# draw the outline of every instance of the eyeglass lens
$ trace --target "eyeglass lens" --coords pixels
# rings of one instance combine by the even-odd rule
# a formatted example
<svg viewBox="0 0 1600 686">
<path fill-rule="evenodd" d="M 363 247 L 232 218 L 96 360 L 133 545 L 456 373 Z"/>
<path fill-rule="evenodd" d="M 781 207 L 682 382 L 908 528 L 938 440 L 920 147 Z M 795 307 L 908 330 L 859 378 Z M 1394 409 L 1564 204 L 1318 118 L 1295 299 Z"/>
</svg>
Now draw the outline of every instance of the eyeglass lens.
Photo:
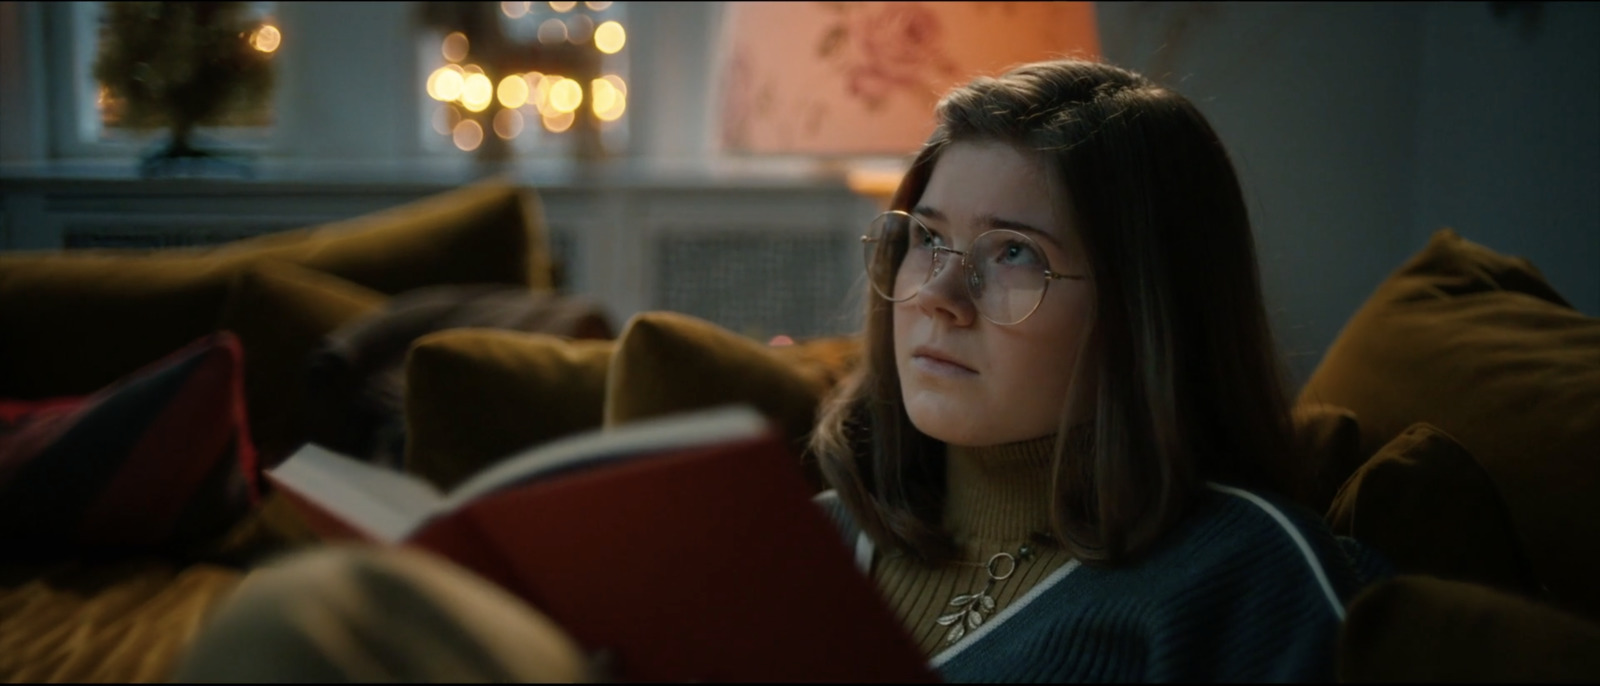
<svg viewBox="0 0 1600 686">
<path fill-rule="evenodd" d="M 962 269 L 961 277 L 979 313 L 999 325 L 1017 323 L 1029 316 L 1039 305 L 1048 282 L 1048 261 L 1038 245 L 1022 233 L 1009 230 L 995 230 L 984 233 L 960 254 L 943 238 L 934 233 L 910 215 L 898 211 L 879 216 L 870 227 L 863 245 L 869 281 L 880 296 L 895 302 L 904 301 L 916 295 L 928 281 L 952 267 Z"/>
</svg>

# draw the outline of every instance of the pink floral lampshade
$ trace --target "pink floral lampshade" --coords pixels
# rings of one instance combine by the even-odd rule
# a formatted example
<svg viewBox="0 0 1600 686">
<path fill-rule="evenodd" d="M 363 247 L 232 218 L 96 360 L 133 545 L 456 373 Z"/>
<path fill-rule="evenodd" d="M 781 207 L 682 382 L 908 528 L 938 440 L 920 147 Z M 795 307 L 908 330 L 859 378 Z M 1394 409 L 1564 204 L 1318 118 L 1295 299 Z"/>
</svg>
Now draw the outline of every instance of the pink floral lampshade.
<svg viewBox="0 0 1600 686">
<path fill-rule="evenodd" d="M 1065 56 L 1098 59 L 1100 51 L 1091 2 L 730 2 L 723 17 L 720 140 L 723 150 L 733 153 L 818 155 L 823 156 L 902 155 L 914 152 L 932 130 L 932 109 L 943 92 L 976 76 L 998 74 L 1013 65 Z"/>
</svg>

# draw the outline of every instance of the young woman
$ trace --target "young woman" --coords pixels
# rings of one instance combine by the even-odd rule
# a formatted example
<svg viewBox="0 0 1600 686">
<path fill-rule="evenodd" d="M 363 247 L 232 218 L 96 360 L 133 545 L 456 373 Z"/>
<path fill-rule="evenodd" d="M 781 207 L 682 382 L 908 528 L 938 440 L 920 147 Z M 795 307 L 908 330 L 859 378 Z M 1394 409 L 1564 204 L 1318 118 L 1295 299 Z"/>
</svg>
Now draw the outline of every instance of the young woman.
<svg viewBox="0 0 1600 686">
<path fill-rule="evenodd" d="M 947 681 L 1330 680 L 1344 602 L 1382 562 L 1328 533 L 1315 515 L 1292 505 L 1291 427 L 1262 298 L 1247 212 L 1227 152 L 1202 116 L 1182 97 L 1127 71 L 1088 61 L 1055 61 L 1029 65 L 956 89 L 937 108 L 938 127 L 893 198 L 893 209 L 873 222 L 861 239 L 869 285 L 864 362 L 827 406 L 811 445 L 834 489 L 818 496 L 905 625 Z M 581 679 L 593 676 L 559 628 L 500 590 L 417 552 L 328 550 L 251 578 L 189 655 L 179 679 Z"/>
<path fill-rule="evenodd" d="M 812 440 L 833 491 L 821 498 L 856 545 L 858 558 L 943 675 L 950 680 L 1330 680 L 1344 601 L 1383 563 L 1329 534 L 1315 515 L 1292 505 L 1291 424 L 1264 308 L 1246 205 L 1225 148 L 1199 112 L 1183 97 L 1128 71 L 1095 62 L 1057 61 L 1029 65 L 955 89 L 937 106 L 938 125 L 883 214 L 862 238 L 869 288 L 864 366 L 840 388 Z"/>
</svg>

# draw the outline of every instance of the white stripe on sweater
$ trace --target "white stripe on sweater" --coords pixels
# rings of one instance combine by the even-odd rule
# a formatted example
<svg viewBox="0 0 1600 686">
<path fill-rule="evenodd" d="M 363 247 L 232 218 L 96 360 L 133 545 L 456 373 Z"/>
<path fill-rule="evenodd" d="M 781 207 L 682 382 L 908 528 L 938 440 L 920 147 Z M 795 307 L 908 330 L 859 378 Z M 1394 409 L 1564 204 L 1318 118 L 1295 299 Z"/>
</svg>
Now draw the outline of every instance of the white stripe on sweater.
<svg viewBox="0 0 1600 686">
<path fill-rule="evenodd" d="M 1255 494 L 1233 487 L 1207 482 L 1206 486 L 1213 490 L 1243 498 L 1259 507 L 1275 520 L 1288 534 L 1297 546 L 1306 560 L 1340 622 L 1345 620 L 1344 609 L 1332 587 L 1321 563 L 1311 548 L 1308 542 L 1299 531 L 1278 508 Z"/>
<path fill-rule="evenodd" d="M 982 640 L 985 635 L 1016 614 L 1080 566 L 1080 560 L 1072 559 L 1038 582 L 1031 589 L 977 628 L 969 633 L 955 645 L 935 655 L 929 664 L 936 671 L 970 646 Z"/>
<path fill-rule="evenodd" d="M 929 666 L 936 671 L 963 652 L 967 647 L 981 641 L 984 636 L 1020 611 L 1080 566 L 1080 560 L 1072 559 L 1043 579 L 1027 592 L 956 644 L 937 654 L 930 661 Z M 1333 590 L 1321 563 L 1299 531 L 1278 508 L 1255 494 L 1237 488 L 1206 482 L 1207 487 L 1220 492 L 1240 497 L 1260 508 L 1275 520 L 1288 534 L 1298 547 L 1327 598 L 1336 616 L 1343 622 L 1345 618 L 1344 609 Z M 869 575 L 876 547 L 864 532 L 858 535 L 856 550 L 856 563 Z"/>
<path fill-rule="evenodd" d="M 1016 614 L 1063 579 L 1072 571 L 1080 566 L 1080 561 L 1073 558 L 1035 584 L 1032 588 L 976 629 L 970 632 L 959 642 L 934 656 L 928 664 L 935 672 L 944 664 L 981 639 L 999 625 Z M 857 565 L 870 576 L 873 559 L 875 555 L 875 545 L 864 532 L 858 535 L 855 549 Z"/>
<path fill-rule="evenodd" d="M 870 577 L 871 573 L 871 566 L 875 551 L 875 545 L 865 532 L 858 534 L 855 549 L 855 560 L 856 564 L 861 571 Z"/>
</svg>

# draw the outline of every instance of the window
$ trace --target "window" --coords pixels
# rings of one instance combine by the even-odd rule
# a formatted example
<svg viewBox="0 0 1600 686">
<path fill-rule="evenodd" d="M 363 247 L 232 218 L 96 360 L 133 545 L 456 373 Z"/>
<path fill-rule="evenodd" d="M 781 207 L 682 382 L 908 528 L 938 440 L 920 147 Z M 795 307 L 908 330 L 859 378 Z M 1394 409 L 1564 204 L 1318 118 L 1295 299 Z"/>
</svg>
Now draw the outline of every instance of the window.
<svg viewBox="0 0 1600 686">
<path fill-rule="evenodd" d="M 587 2 L 243 3 L 262 26 L 263 48 L 276 38 L 271 98 L 221 124 L 199 128 L 200 143 L 273 160 L 320 159 L 344 160 L 484 157 L 497 148 L 521 158 L 634 155 L 656 129 L 680 130 L 684 125 L 660 123 L 646 132 L 630 121 L 652 108 L 629 92 L 634 78 L 647 79 L 660 65 L 634 62 L 629 54 L 662 41 L 633 44 L 631 20 L 646 25 L 655 8 L 592 0 Z M 105 98 L 93 76 L 106 2 L 20 3 L 42 30 L 23 48 L 37 52 L 40 68 L 18 80 L 20 91 L 34 93 L 44 102 L 27 127 L 46 143 L 38 154 L 52 159 L 133 159 L 151 151 L 166 132 L 125 126 L 114 98 Z M 679 29 L 702 32 L 712 10 L 696 5 L 666 13 Z M 456 33 L 469 38 L 453 62 L 443 54 L 445 39 Z M 448 98 L 430 97 L 430 86 L 450 88 L 452 77 L 433 78 L 440 68 L 452 72 L 456 91 Z M 482 72 L 468 91 L 469 69 Z M 494 26 L 495 37 L 483 37 L 485 25 Z M 490 103 L 481 103 L 486 79 Z M 672 96 L 698 98 L 698 90 Z M 476 23 L 455 27 L 464 16 Z"/>
<path fill-rule="evenodd" d="M 628 68 L 625 2 L 574 2 L 429 3 L 423 14 L 428 29 L 418 43 L 424 152 L 468 151 L 487 156 L 514 151 L 517 155 L 595 157 L 623 150 L 627 142 Z"/>
<path fill-rule="evenodd" d="M 126 120 L 128 103 L 118 98 L 95 77 L 95 65 L 101 51 L 113 46 L 104 41 L 116 39 L 103 31 L 108 19 L 108 3 L 96 2 L 47 3 L 51 32 L 57 39 L 49 43 L 57 47 L 51 61 L 65 69 L 56 70 L 51 78 L 66 78 L 68 87 L 52 88 L 55 110 L 70 113 L 65 126 L 56 127 L 56 154 L 67 156 L 106 154 L 122 155 L 165 137 L 164 127 L 139 126 Z M 218 124 L 197 129 L 202 136 L 226 140 L 232 144 L 259 145 L 270 135 L 273 116 L 269 89 L 246 106 L 233 105 L 225 109 Z M 253 49 L 267 56 L 267 69 L 273 69 L 271 57 L 283 39 L 273 18 L 276 2 L 239 2 L 237 22 L 246 28 L 245 38 Z M 175 40 L 170 32 L 163 35 L 138 38 L 143 42 Z M 129 63 L 126 69 L 152 69 Z M 125 55 L 139 55 L 138 49 L 131 47 Z M 125 3 L 122 8 L 137 7 Z M 265 83 L 259 88 L 270 89 Z"/>
</svg>

